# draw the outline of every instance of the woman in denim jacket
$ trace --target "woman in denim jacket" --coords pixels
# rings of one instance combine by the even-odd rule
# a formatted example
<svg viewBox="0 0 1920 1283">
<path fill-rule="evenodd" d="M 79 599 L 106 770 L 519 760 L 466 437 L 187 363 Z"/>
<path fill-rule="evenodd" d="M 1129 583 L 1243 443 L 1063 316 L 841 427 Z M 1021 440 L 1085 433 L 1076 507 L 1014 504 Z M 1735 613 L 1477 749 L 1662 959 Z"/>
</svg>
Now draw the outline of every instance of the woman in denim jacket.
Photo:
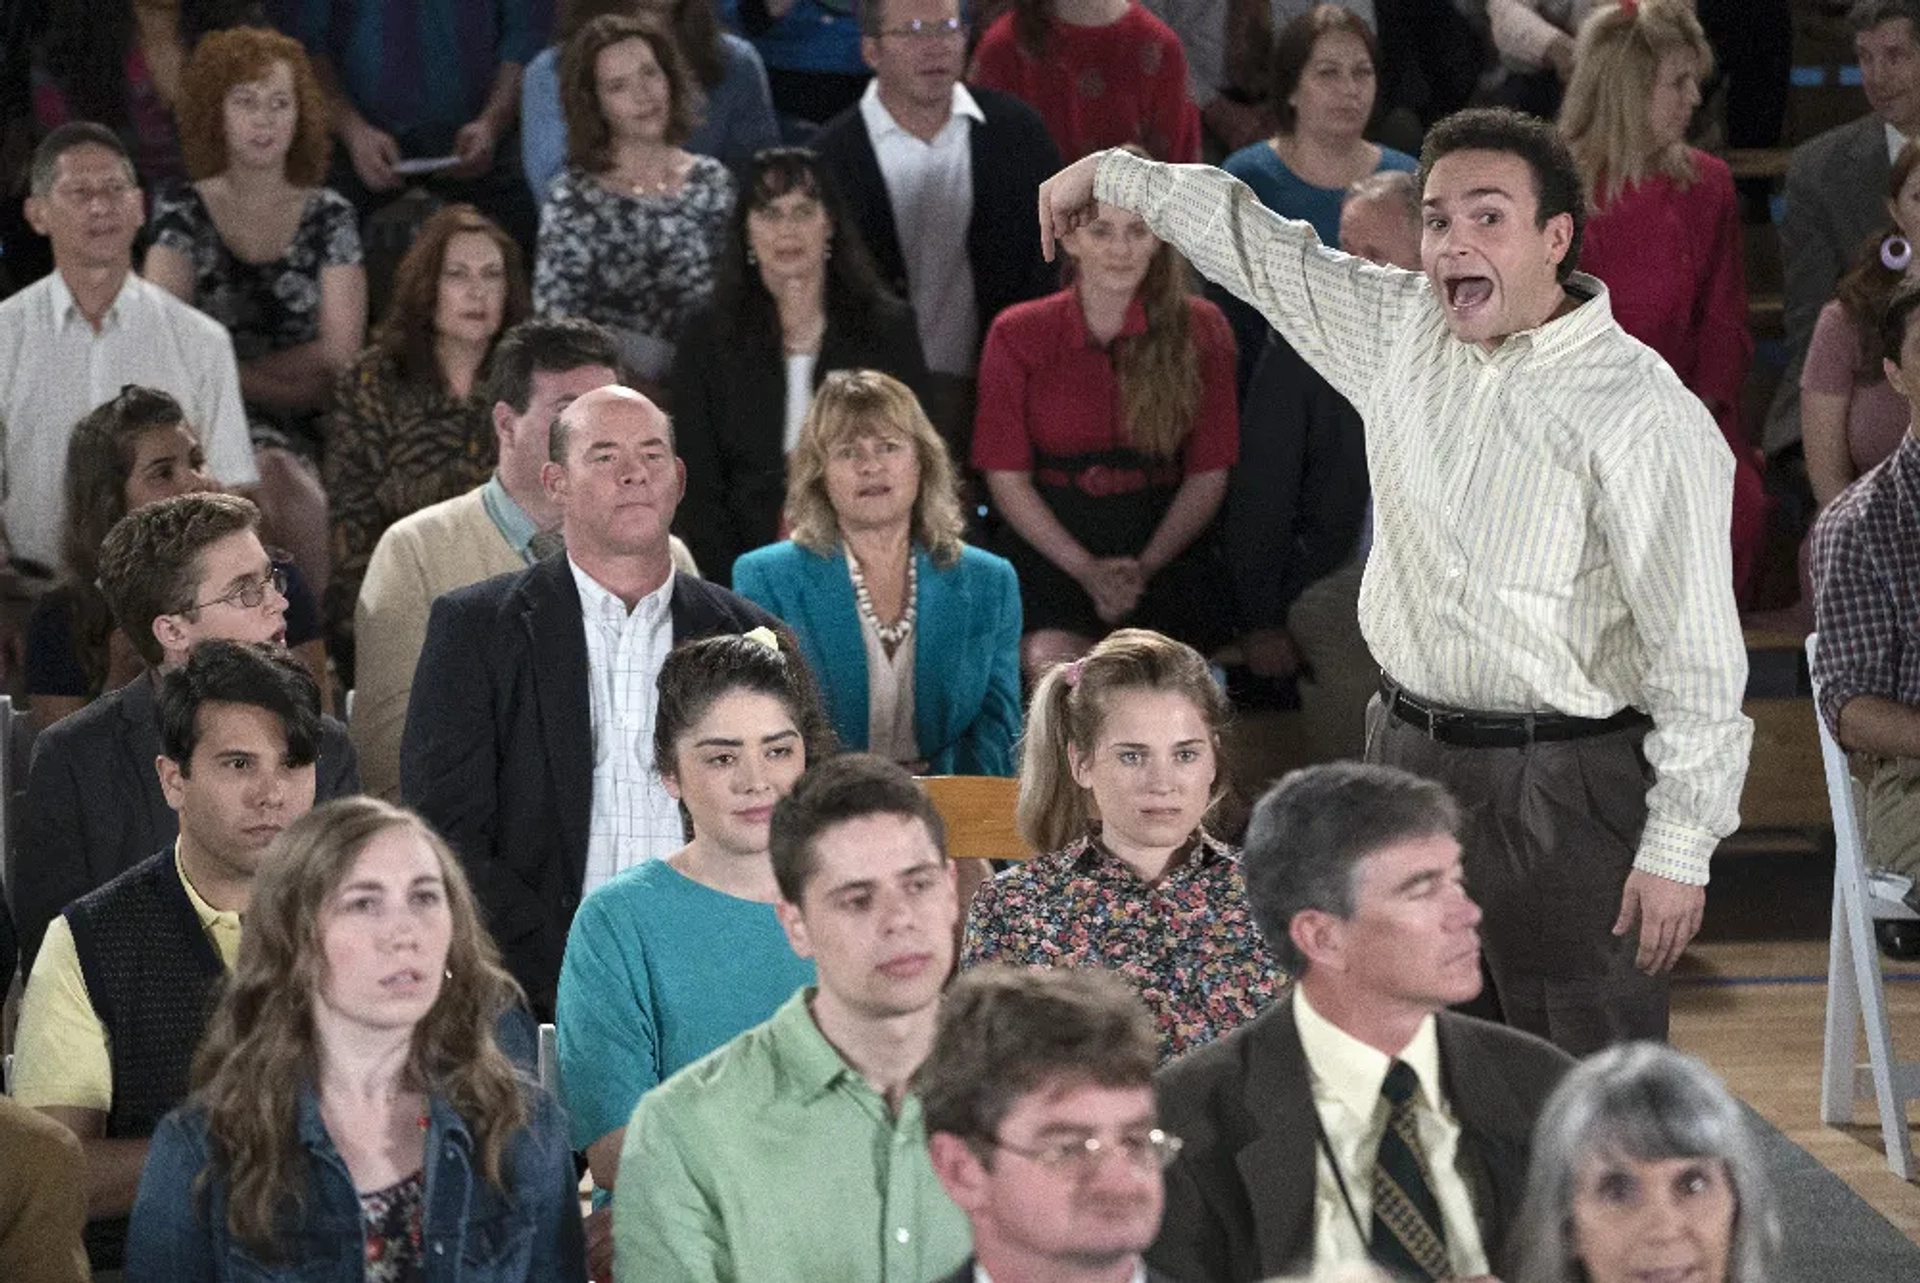
<svg viewBox="0 0 1920 1283">
<path fill-rule="evenodd" d="M 297 1279 L 304 1283 L 495 1283 L 583 1279 L 586 1274 L 581 1217 L 565 1122 L 551 1098 L 516 1071 L 495 1041 L 496 1022 L 519 995 L 479 922 L 469 886 L 451 852 L 415 815 L 370 797 L 352 797 L 321 806 L 292 824 L 272 846 L 254 883 L 240 957 L 194 1066 L 195 1093 L 154 1135 L 132 1218 L 126 1272 L 128 1283 Z"/>
</svg>

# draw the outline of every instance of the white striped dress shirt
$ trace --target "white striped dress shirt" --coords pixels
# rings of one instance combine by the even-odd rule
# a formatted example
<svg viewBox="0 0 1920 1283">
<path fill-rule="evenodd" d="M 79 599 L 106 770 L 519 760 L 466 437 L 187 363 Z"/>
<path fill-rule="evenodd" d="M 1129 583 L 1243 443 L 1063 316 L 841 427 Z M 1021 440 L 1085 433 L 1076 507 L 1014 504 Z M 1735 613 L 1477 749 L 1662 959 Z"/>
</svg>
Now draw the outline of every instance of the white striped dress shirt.
<svg viewBox="0 0 1920 1283">
<path fill-rule="evenodd" d="M 1705 884 L 1713 846 L 1735 828 L 1753 728 L 1740 711 L 1748 666 L 1731 584 L 1730 525 L 1733 458 L 1708 411 L 1653 351 L 1619 329 L 1600 281 L 1575 273 L 1568 290 L 1586 301 L 1561 318 L 1507 339 L 1491 352 L 1451 336 L 1423 274 L 1375 266 L 1321 246 L 1308 224 L 1274 216 L 1243 184 L 1211 166 L 1165 166 L 1111 150 L 1098 162 L 1097 197 L 1135 211 L 1191 258 L 1198 270 L 1255 306 L 1364 417 L 1375 507 L 1374 540 L 1359 601 L 1362 632 L 1382 667 L 1417 696 L 1461 708 L 1605 718 L 1632 704 L 1654 719 L 1643 748 L 1654 775 L 1635 868 L 1689 884 Z"/>
<path fill-rule="evenodd" d="M 583 896 L 629 866 L 671 854 L 686 843 L 678 804 L 667 794 L 654 765 L 653 747 L 658 675 L 673 643 L 670 607 L 675 572 L 670 571 L 664 583 L 628 611 L 623 601 L 589 576 L 569 556 L 569 563 L 581 601 L 587 648 L 594 761 L 589 834 Z"/>
</svg>

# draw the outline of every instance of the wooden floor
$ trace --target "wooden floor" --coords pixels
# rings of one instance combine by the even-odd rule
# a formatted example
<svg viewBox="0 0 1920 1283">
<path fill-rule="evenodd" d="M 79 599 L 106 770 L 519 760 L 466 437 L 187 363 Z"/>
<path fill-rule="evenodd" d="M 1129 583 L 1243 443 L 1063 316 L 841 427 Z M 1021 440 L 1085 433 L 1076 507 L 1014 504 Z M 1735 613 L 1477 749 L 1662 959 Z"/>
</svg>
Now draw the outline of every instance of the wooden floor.
<svg viewBox="0 0 1920 1283">
<path fill-rule="evenodd" d="M 1723 1076 L 1732 1090 L 1842 1180 L 1916 1243 L 1920 1243 L 1920 1186 L 1900 1182 L 1886 1166 L 1877 1119 L 1870 1102 L 1860 1104 L 1853 1127 L 1827 1127 L 1819 1120 L 1819 1092 L 1827 955 L 1825 940 L 1708 943 L 1694 947 L 1684 959 L 1674 992 L 1671 1036 L 1674 1044 L 1703 1058 Z M 1920 963 L 1889 964 L 1887 992 L 1896 1045 L 1912 1056 L 1920 1046 Z M 1736 871 L 1716 870 L 1716 882 Z"/>
</svg>

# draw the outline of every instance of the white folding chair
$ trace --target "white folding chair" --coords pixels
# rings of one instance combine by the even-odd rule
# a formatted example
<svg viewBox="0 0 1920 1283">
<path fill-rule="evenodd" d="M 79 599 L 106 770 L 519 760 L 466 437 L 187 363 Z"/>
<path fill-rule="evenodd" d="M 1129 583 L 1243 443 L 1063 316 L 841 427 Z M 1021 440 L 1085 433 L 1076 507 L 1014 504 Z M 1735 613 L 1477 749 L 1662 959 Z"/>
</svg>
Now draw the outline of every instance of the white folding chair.
<svg viewBox="0 0 1920 1283">
<path fill-rule="evenodd" d="M 1902 1181 L 1913 1180 L 1914 1158 L 1906 1114 L 1907 1102 L 1920 1098 L 1920 1062 L 1898 1060 L 1894 1048 L 1873 925 L 1876 920 L 1914 920 L 1920 917 L 1899 901 L 1871 895 L 1866 865 L 1861 791 L 1850 770 L 1848 760 L 1818 712 L 1819 690 L 1814 688 L 1815 715 L 1833 821 L 1836 853 L 1821 1094 L 1821 1118 L 1827 1124 L 1851 1124 L 1856 1100 L 1870 1095 L 1876 1102 L 1889 1166 Z M 1857 1038 L 1864 1020 L 1869 1065 L 1857 1065 Z M 1814 657 L 1816 637 L 1807 640 L 1809 664 Z"/>
<path fill-rule="evenodd" d="M 557 1055 L 557 1030 L 555 1024 L 543 1023 L 538 1026 L 537 1059 L 537 1076 L 541 1086 L 558 1100 L 560 1090 Z"/>
<path fill-rule="evenodd" d="M 348 689 L 344 694 L 342 703 L 341 716 L 340 720 L 344 725 L 351 726 L 355 700 L 355 689 Z"/>
</svg>

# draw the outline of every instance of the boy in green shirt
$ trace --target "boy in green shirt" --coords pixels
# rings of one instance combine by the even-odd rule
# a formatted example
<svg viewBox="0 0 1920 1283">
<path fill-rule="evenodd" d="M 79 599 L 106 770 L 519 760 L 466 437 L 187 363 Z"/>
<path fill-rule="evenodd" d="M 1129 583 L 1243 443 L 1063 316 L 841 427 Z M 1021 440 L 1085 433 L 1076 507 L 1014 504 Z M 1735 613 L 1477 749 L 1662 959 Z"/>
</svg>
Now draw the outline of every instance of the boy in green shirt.
<svg viewBox="0 0 1920 1283">
<path fill-rule="evenodd" d="M 898 765 L 866 754 L 846 754 L 811 769 L 773 812 L 770 851 L 782 898 L 777 913 L 796 953 L 815 962 L 819 984 L 801 990 L 772 1017 L 642 1096 L 627 1131 L 613 1208 L 618 1283 L 673 1279 L 682 1283 L 923 1283 L 951 1272 L 970 1255 L 970 1225 L 932 1173 L 919 1103 L 908 1086 L 932 1044 L 942 989 L 952 968 L 958 909 L 953 865 L 946 859 L 943 824 L 926 795 Z"/>
</svg>

